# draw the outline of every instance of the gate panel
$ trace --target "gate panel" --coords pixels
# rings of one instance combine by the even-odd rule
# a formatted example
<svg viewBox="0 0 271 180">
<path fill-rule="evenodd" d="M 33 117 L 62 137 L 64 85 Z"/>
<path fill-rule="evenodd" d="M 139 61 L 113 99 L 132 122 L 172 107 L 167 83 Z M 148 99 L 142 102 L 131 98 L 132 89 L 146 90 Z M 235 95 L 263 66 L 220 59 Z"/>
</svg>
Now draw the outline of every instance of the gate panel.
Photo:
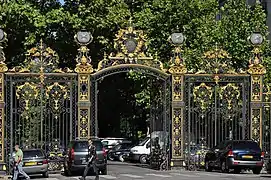
<svg viewBox="0 0 271 180">
<path fill-rule="evenodd" d="M 74 139 L 77 132 L 76 125 L 77 113 L 76 109 L 77 97 L 77 74 L 63 75 L 45 75 L 46 78 L 42 84 L 37 73 L 36 75 L 16 74 L 8 73 L 6 76 L 6 88 L 5 86 L 6 96 L 6 142 L 7 146 L 6 150 L 7 154 L 11 153 L 16 142 L 18 143 L 24 148 L 36 147 L 43 148 L 47 154 L 55 151 L 53 144 L 57 143 L 63 149 L 68 144 L 69 140 Z"/>
<path fill-rule="evenodd" d="M 227 76 L 225 75 L 220 78 L 219 82 L 214 81 L 213 76 L 209 76 L 186 75 L 185 80 L 186 93 L 185 97 L 186 107 L 186 118 L 187 120 L 185 126 L 185 151 L 186 157 L 190 157 L 191 154 L 195 154 L 199 150 L 212 148 L 223 140 L 230 139 L 238 140 L 250 138 L 249 106 L 249 76 Z"/>
<path fill-rule="evenodd" d="M 152 168 L 156 168 L 160 170 L 165 170 L 169 168 L 170 144 L 170 136 L 169 131 L 170 133 L 171 117 L 171 106 L 170 102 L 171 98 L 171 77 L 162 82 L 156 81 L 152 84 L 156 87 L 156 91 L 151 92 L 150 123 L 150 154 L 151 152 L 150 160 L 150 164 Z"/>
</svg>

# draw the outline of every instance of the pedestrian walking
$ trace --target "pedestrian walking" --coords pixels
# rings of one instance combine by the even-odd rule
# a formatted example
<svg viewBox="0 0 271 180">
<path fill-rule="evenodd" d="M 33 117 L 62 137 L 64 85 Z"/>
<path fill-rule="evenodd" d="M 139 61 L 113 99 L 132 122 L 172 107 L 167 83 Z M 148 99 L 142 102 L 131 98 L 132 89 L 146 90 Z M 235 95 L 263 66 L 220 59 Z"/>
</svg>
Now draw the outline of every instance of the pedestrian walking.
<svg viewBox="0 0 271 180">
<path fill-rule="evenodd" d="M 23 165 L 23 153 L 21 149 L 20 149 L 18 144 L 16 144 L 15 147 L 15 152 L 16 150 L 14 162 L 14 167 L 13 180 L 17 180 L 19 174 L 23 175 L 26 180 L 27 178 L 27 180 L 31 178 L 24 172 L 22 167 Z"/>
<path fill-rule="evenodd" d="M 97 167 L 96 160 L 97 155 L 96 152 L 96 148 L 93 144 L 91 139 L 89 139 L 88 142 L 88 161 L 86 166 L 82 177 L 81 176 L 81 180 L 85 180 L 86 177 L 88 173 L 91 166 L 92 166 L 95 174 L 96 175 L 95 180 L 99 180 L 99 172 Z"/>
</svg>

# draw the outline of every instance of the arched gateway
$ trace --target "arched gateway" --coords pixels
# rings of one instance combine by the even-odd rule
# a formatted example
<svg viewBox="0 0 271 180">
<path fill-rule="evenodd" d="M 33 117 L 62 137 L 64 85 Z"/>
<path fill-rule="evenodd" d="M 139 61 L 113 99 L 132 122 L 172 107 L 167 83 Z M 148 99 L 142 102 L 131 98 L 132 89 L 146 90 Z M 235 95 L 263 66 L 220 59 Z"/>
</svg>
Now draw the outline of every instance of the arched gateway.
<svg viewBox="0 0 271 180">
<path fill-rule="evenodd" d="M 97 84 L 99 79 L 115 74 L 132 70 L 150 75 L 163 81 L 162 110 L 163 130 L 166 134 L 163 138 L 164 167 L 186 165 L 190 156 L 192 147 L 202 145 L 210 149 L 226 138 L 235 139 L 252 139 L 259 142 L 263 149 L 270 152 L 270 140 L 270 87 L 263 88 L 263 75 L 266 73 L 259 54 L 259 44 L 256 43 L 250 63 L 248 71 L 235 71 L 231 66 L 229 53 L 216 48 L 204 54 L 202 69 L 197 71 L 187 70 L 181 56 L 181 45 L 183 38 L 182 33 L 174 33 L 171 37 L 171 41 L 174 46 L 173 56 L 169 62 L 170 66 L 166 68 L 160 60 L 146 53 L 146 37 L 142 31 L 134 30 L 132 26 L 125 29 L 121 29 L 116 36 L 115 42 L 116 52 L 104 57 L 98 64 L 97 69 L 93 68 L 88 52 L 87 45 L 91 42 L 92 38 L 88 32 L 81 32 L 76 35 L 76 39 L 80 46 L 75 70 L 57 68 L 58 58 L 55 52 L 41 41 L 37 46 L 29 50 L 26 56 L 26 60 L 23 66 L 8 69 L 5 63 L 5 57 L 2 46 L 0 50 L 0 162 L 7 163 L 15 143 L 21 143 L 26 148 L 32 146 L 41 147 L 48 152 L 53 152 L 58 148 L 66 145 L 72 138 L 86 138 L 90 136 L 96 136 L 98 132 L 99 117 L 97 117 L 98 106 L 97 101 Z M 5 35 L 1 36 L 0 42 L 5 41 Z M 153 124 L 151 131 L 155 131 L 155 120 Z M 250 39 L 254 42 L 255 33 Z"/>
</svg>

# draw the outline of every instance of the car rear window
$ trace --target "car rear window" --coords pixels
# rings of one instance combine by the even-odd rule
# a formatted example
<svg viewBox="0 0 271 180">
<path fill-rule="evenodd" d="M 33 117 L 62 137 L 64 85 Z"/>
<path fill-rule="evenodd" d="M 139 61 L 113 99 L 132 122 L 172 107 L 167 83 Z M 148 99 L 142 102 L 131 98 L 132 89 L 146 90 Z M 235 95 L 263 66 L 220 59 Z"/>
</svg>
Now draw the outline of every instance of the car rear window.
<svg viewBox="0 0 271 180">
<path fill-rule="evenodd" d="M 259 146 L 256 142 L 248 141 L 235 141 L 237 142 L 233 142 L 233 149 L 242 149 L 240 150 L 245 149 L 251 149 L 257 151 L 261 151 L 260 147 Z"/>
<path fill-rule="evenodd" d="M 23 151 L 23 155 L 24 159 L 35 158 L 44 158 L 45 157 L 44 153 L 40 150 L 25 150 L 27 151 Z"/>
<path fill-rule="evenodd" d="M 74 146 L 74 150 L 80 152 L 84 152 L 88 150 L 88 142 L 86 141 L 77 141 L 79 142 L 75 142 Z M 95 146 L 97 151 L 102 151 L 103 145 L 101 141 L 93 141 L 93 145 Z"/>
</svg>

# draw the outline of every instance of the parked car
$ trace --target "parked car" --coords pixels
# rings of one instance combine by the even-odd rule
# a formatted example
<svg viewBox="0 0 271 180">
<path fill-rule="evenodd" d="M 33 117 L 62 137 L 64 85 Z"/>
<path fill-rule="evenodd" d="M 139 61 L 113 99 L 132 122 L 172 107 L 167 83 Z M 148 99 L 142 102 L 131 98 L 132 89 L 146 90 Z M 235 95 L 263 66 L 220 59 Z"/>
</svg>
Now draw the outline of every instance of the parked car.
<svg viewBox="0 0 271 180">
<path fill-rule="evenodd" d="M 122 141 L 127 141 L 127 139 L 123 138 L 118 138 L 110 137 L 106 137 L 108 138 L 104 138 L 102 141 L 103 144 L 107 154 L 108 152 L 109 151 L 115 146 L 118 144 L 124 142 Z"/>
<path fill-rule="evenodd" d="M 49 177 L 48 168 L 48 160 L 43 150 L 41 149 L 26 149 L 28 150 L 23 150 L 23 170 L 29 175 L 36 175 L 41 174 L 44 178 L 48 178 Z M 10 162 L 11 168 L 13 168 L 15 153 L 14 151 L 10 159 Z M 10 169 L 12 170 L 14 169 Z M 12 172 L 14 171 L 10 171 Z"/>
<path fill-rule="evenodd" d="M 241 141 L 233 140 L 228 140 L 223 142 L 219 145 L 208 152 L 207 153 L 205 157 L 205 170 L 210 172 L 214 169 L 219 169 L 223 171 L 221 172 L 229 172 L 230 169 L 233 169 L 235 173 L 240 173 L 242 169 L 248 170 L 246 169 L 248 169 L 252 170 L 254 174 L 260 174 L 261 171 L 264 163 L 264 154 L 257 143 L 251 140 L 239 140 Z"/>
<path fill-rule="evenodd" d="M 112 161 L 117 160 L 119 160 L 123 162 L 124 160 L 123 156 L 125 156 L 125 155 L 130 153 L 130 149 L 133 145 L 132 142 L 128 141 L 123 141 L 123 142 L 113 147 L 108 153 L 108 159 Z"/>
<path fill-rule="evenodd" d="M 88 141 L 86 140 L 74 140 L 70 142 L 68 151 L 67 151 L 65 160 L 64 161 L 64 172 L 66 175 L 70 175 L 74 173 L 75 172 L 81 171 L 83 172 L 85 167 L 87 163 L 88 149 Z M 101 140 L 97 139 L 92 139 L 93 143 L 93 144 L 96 148 L 97 157 L 96 162 L 97 162 L 97 166 L 102 175 L 106 175 L 107 173 L 107 155 L 104 148 L 102 143 Z"/>
</svg>

